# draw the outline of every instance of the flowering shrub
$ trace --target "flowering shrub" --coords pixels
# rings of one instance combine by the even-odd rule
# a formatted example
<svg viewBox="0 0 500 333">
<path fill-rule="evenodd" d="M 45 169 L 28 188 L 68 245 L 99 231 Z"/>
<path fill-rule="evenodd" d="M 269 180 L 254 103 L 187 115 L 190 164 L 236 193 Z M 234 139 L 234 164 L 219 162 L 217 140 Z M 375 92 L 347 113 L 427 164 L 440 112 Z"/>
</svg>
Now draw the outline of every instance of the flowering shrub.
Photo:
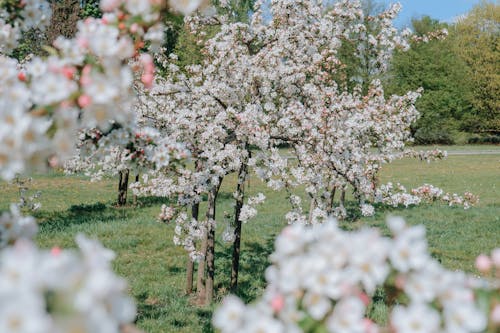
<svg viewBox="0 0 500 333">
<path fill-rule="evenodd" d="M 0 55 L 1 86 L 5 87 L 0 94 L 0 117 L 1 121 L 0 142 L 0 175 L 5 179 L 12 179 L 16 173 L 21 173 L 44 165 L 49 156 L 55 155 L 64 160 L 73 154 L 78 130 L 96 127 L 103 131 L 109 130 L 113 123 L 133 124 L 133 97 L 134 73 L 140 77 L 140 81 L 147 87 L 151 87 L 154 71 L 153 58 L 148 54 L 138 54 L 145 44 L 154 49 L 162 40 L 163 25 L 160 20 L 166 8 L 164 1 L 148 0 L 137 1 L 113 0 L 100 2 L 100 7 L 104 13 L 102 19 L 91 18 L 78 22 L 76 36 L 71 39 L 60 37 L 55 40 L 50 56 L 46 59 L 35 57 L 20 64 L 4 55 Z M 47 1 L 32 1 L 24 2 L 7 1 L 0 13 L 0 17 L 6 17 L 0 23 L 0 31 L 16 30 L 47 24 Z M 6 34 L 10 40 L 2 44 L 0 39 L 1 54 L 9 54 L 19 34 Z M 192 8 L 198 1 L 170 1 L 179 10 Z M 43 11 L 38 15 L 37 10 Z"/>
<path fill-rule="evenodd" d="M 469 192 L 465 192 L 463 196 L 456 194 L 445 193 L 442 189 L 429 184 L 425 184 L 417 188 L 413 189 L 409 193 L 405 187 L 399 183 L 394 186 L 392 182 L 382 185 L 375 191 L 375 202 L 382 203 L 394 207 L 401 205 L 407 207 L 413 205 L 418 205 L 423 202 L 431 203 L 436 201 L 445 203 L 451 206 L 461 206 L 465 209 L 469 209 L 470 207 L 475 205 L 479 202 L 479 198 L 475 195 Z"/>
<path fill-rule="evenodd" d="M 407 226 L 402 218 L 393 217 L 387 220 L 392 234 L 391 238 L 382 237 L 378 230 L 366 228 L 351 232 L 341 230 L 333 220 L 314 226 L 293 225 L 285 228 L 275 241 L 275 251 L 271 256 L 272 265 L 266 269 L 267 286 L 262 298 L 252 305 L 245 305 L 236 296 L 228 296 L 213 316 L 213 325 L 223 333 L 230 332 L 367 332 L 431 333 L 436 332 L 494 332 L 498 329 L 499 274 L 498 249 L 493 252 L 493 260 L 488 257 L 477 259 L 484 272 L 491 272 L 495 261 L 496 280 L 481 279 L 468 276 L 462 272 L 447 270 L 428 254 L 424 226 Z M 386 325 L 378 325 L 368 318 L 367 314 L 372 305 L 372 296 L 379 289 L 384 290 L 389 312 Z M 484 297 L 488 302 L 481 302 Z"/>
</svg>

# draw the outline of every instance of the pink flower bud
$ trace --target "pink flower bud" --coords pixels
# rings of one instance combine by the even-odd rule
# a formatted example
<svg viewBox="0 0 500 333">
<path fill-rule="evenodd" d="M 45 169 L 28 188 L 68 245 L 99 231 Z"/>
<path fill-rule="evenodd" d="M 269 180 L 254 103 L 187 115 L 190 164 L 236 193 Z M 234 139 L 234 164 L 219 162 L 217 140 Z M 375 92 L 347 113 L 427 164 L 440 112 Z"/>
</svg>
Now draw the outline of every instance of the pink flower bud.
<svg viewBox="0 0 500 333">
<path fill-rule="evenodd" d="M 91 73 L 92 67 L 91 65 L 87 64 L 87 66 L 86 64 L 82 70 L 82 75 L 89 75 Z"/>
<path fill-rule="evenodd" d="M 67 78 L 71 80 L 71 78 L 72 80 L 76 71 L 74 67 L 73 67 L 66 66 L 62 68 L 62 74 Z"/>
<path fill-rule="evenodd" d="M 359 299 L 362 301 L 365 306 L 368 306 L 371 300 L 369 296 L 365 293 L 364 292 L 360 292 L 358 295 Z"/>
<path fill-rule="evenodd" d="M 51 255 L 56 256 L 60 255 L 61 251 L 61 249 L 60 248 L 56 246 L 57 247 L 53 247 L 50 252 L 51 252 Z"/>
<path fill-rule="evenodd" d="M 89 45 L 89 43 L 87 39 L 82 37 L 81 37 L 77 39 L 77 44 L 80 48 L 87 49 Z"/>
<path fill-rule="evenodd" d="M 139 25 L 137 23 L 133 23 L 130 27 L 130 32 L 135 33 L 139 30 Z"/>
<path fill-rule="evenodd" d="M 475 261 L 475 266 L 480 272 L 485 273 L 489 272 L 492 266 L 492 262 L 490 258 L 487 256 L 483 254 L 482 254 L 478 256 Z"/>
<path fill-rule="evenodd" d="M 367 333 L 378 333 L 378 328 L 373 321 L 367 318 L 364 318 L 363 321 L 364 331 Z"/>
<path fill-rule="evenodd" d="M 151 88 L 153 83 L 154 77 L 152 74 L 143 74 L 141 78 L 141 82 L 145 85 L 146 88 Z"/>
<path fill-rule="evenodd" d="M 90 96 L 84 94 L 80 96 L 79 95 L 78 101 L 78 105 L 82 108 L 84 108 L 91 104 L 91 100 Z"/>
<path fill-rule="evenodd" d="M 271 305 L 272 309 L 276 312 L 280 312 L 283 309 L 284 305 L 284 297 L 280 294 L 276 294 L 271 301 Z"/>
<path fill-rule="evenodd" d="M 80 78 L 80 82 L 82 86 L 86 86 L 90 84 L 91 84 L 92 80 L 91 79 L 88 75 L 84 75 Z"/>
</svg>

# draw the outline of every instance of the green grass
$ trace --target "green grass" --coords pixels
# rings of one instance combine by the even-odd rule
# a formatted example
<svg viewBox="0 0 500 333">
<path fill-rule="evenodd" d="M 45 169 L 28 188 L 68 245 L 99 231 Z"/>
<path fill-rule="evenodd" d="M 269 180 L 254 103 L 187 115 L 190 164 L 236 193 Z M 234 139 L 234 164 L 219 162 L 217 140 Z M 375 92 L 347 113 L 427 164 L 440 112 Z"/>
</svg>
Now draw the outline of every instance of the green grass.
<svg viewBox="0 0 500 333">
<path fill-rule="evenodd" d="M 160 224 L 156 219 L 163 199 L 151 198 L 140 199 L 138 207 L 115 208 L 117 180 L 104 180 L 98 183 L 91 183 L 84 177 L 73 176 L 68 177 L 55 173 L 42 176 L 36 176 L 31 188 L 42 191 L 42 208 L 36 215 L 40 222 L 40 232 L 36 240 L 42 248 L 49 248 L 53 246 L 74 247 L 74 236 L 80 232 L 97 238 L 118 254 L 114 264 L 116 272 L 128 280 L 131 292 L 138 304 L 138 326 L 148 332 L 211 332 L 210 319 L 213 307 L 202 308 L 195 306 L 190 298 L 184 295 L 185 251 L 172 245 L 173 225 Z M 467 190 L 479 195 L 481 200 L 478 207 L 466 210 L 436 204 L 404 209 L 380 208 L 374 217 L 343 223 L 343 228 L 352 229 L 365 225 L 381 227 L 386 232 L 384 220 L 388 214 L 404 216 L 411 225 L 423 223 L 426 227 L 432 255 L 449 268 L 474 272 L 473 259 L 479 254 L 500 246 L 500 155 L 476 155 L 472 156 L 450 156 L 447 160 L 428 164 L 412 160 L 397 161 L 383 169 L 381 182 L 400 182 L 409 188 L 425 183 L 431 183 L 447 191 L 461 193 Z M 283 193 L 272 192 L 252 177 L 249 189 L 251 195 L 262 191 L 268 199 L 259 209 L 259 215 L 243 227 L 243 236 L 239 294 L 247 301 L 256 299 L 264 286 L 264 271 L 268 263 L 267 258 L 272 251 L 274 238 L 284 225 L 283 215 L 289 207 Z M 222 242 L 219 231 L 216 246 L 216 276 L 217 300 L 226 294 L 229 281 L 231 246 Z M 235 181 L 234 176 L 224 180 L 218 205 L 218 220 L 223 222 L 222 215 L 224 211 L 232 211 L 231 195 Z M 6 210 L 10 202 L 18 200 L 16 186 L 0 182 L 0 210 Z M 384 307 L 378 306 L 373 309 L 373 317 L 383 318 Z M 220 222 L 219 230 L 226 226 Z"/>
<path fill-rule="evenodd" d="M 423 150 L 431 150 L 436 148 L 450 152 L 461 151 L 478 151 L 476 152 L 485 151 L 495 151 L 500 153 L 500 145 L 492 145 L 494 144 L 489 145 L 483 144 L 484 145 L 478 144 L 472 144 L 468 145 L 429 145 L 425 146 L 417 145 L 409 148 L 411 148 L 418 151 Z"/>
</svg>

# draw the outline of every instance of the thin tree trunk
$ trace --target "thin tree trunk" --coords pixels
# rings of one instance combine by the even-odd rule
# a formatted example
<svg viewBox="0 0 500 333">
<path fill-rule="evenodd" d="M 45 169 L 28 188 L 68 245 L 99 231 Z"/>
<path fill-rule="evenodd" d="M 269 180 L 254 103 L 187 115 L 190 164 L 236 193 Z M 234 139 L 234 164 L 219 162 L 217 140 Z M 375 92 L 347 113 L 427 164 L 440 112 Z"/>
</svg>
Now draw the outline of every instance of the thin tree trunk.
<svg viewBox="0 0 500 333">
<path fill-rule="evenodd" d="M 134 194 L 133 197 L 133 205 L 136 206 L 137 206 L 137 202 L 138 198 L 136 194 Z M 139 182 L 139 173 L 137 173 L 135 177 L 135 181 L 136 183 Z"/>
<path fill-rule="evenodd" d="M 198 297 L 201 301 L 205 296 L 205 269 L 206 263 L 207 245 L 208 239 L 207 230 L 205 230 L 205 232 L 203 236 L 202 242 L 200 250 L 202 257 L 199 261 L 198 263 L 197 278 L 196 289 Z"/>
<path fill-rule="evenodd" d="M 235 213 L 235 217 L 234 221 L 235 225 L 234 234 L 235 237 L 233 245 L 232 266 L 231 274 L 230 291 L 235 292 L 237 288 L 238 281 L 239 261 L 241 248 L 240 243 L 241 243 L 241 239 L 242 223 L 240 219 L 241 208 L 242 208 L 244 201 L 245 187 L 245 183 L 247 176 L 248 171 L 247 167 L 247 159 L 245 159 L 240 167 L 236 192 Z"/>
<path fill-rule="evenodd" d="M 327 210 L 327 214 L 330 215 L 332 214 L 333 210 L 335 194 L 336 194 L 336 186 L 333 186 L 333 187 L 330 194 L 330 199 Z"/>
<path fill-rule="evenodd" d="M 207 268 L 207 275 L 205 283 L 205 304 L 211 304 L 213 300 L 214 290 L 215 262 L 215 228 L 216 206 L 216 201 L 218 193 L 222 181 L 223 180 L 219 179 L 219 184 L 214 187 L 209 193 L 208 198 L 207 221 L 208 221 L 207 232 L 206 264 Z"/>
<path fill-rule="evenodd" d="M 186 282 L 186 294 L 191 294 L 193 290 L 194 265 L 194 262 L 189 254 L 188 253 L 187 259 L 187 263 Z M 196 203 L 192 205 L 191 209 L 192 213 L 192 217 L 193 219 L 198 220 L 199 210 L 199 203 Z"/>
<path fill-rule="evenodd" d="M 342 189 L 340 199 L 340 206 L 344 211 L 345 207 L 345 198 L 346 190 L 344 189 Z"/>
<path fill-rule="evenodd" d="M 119 175 L 118 196 L 118 198 L 117 202 L 118 206 L 124 206 L 126 203 L 127 199 L 128 181 L 129 175 L 129 171 L 130 170 L 127 169 L 119 171 Z"/>
<path fill-rule="evenodd" d="M 312 196 L 309 210 L 309 213 L 308 224 L 312 224 L 313 214 L 315 207 L 315 198 L 313 197 Z"/>
</svg>

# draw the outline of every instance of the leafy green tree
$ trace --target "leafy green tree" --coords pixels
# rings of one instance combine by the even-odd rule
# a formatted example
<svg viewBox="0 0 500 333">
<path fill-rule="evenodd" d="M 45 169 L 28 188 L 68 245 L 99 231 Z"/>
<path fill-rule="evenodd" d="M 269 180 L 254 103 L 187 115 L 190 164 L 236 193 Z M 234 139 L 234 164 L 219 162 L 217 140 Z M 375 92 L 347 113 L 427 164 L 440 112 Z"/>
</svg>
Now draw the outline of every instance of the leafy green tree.
<svg viewBox="0 0 500 333">
<path fill-rule="evenodd" d="M 449 144 L 454 142 L 453 135 L 460 129 L 463 118 L 473 111 L 470 75 L 470 71 L 464 62 L 455 52 L 456 35 L 448 25 L 426 16 L 419 19 L 412 19 L 412 26 L 415 33 L 422 37 L 430 32 L 445 28 L 451 30 L 451 34 L 444 40 L 432 40 L 426 43 L 414 43 L 409 52 L 397 52 L 393 60 L 388 93 L 402 93 L 409 90 L 414 90 L 420 87 L 424 88 L 423 94 L 416 105 L 422 116 L 413 129 L 416 142 L 420 144 L 443 143 Z"/>
<path fill-rule="evenodd" d="M 500 73 L 499 69 L 500 61 L 500 4 L 496 3 L 483 1 L 472 9 L 468 15 L 458 21 L 455 26 L 457 53 L 470 69 L 472 95 L 474 110 L 465 117 L 463 127 L 470 131 L 500 135 Z"/>
<path fill-rule="evenodd" d="M 194 64 L 200 64 L 203 58 L 201 51 L 203 47 L 203 42 L 214 36 L 219 31 L 219 27 L 216 25 L 208 27 L 201 34 L 193 35 L 187 25 L 184 25 L 179 31 L 177 41 L 174 52 L 179 58 L 179 63 L 182 69 L 185 65 Z M 226 15 L 231 22 L 248 22 L 255 0 L 227 0 L 223 7 L 220 0 L 213 0 L 210 4 L 214 6 L 218 15 Z"/>
</svg>

